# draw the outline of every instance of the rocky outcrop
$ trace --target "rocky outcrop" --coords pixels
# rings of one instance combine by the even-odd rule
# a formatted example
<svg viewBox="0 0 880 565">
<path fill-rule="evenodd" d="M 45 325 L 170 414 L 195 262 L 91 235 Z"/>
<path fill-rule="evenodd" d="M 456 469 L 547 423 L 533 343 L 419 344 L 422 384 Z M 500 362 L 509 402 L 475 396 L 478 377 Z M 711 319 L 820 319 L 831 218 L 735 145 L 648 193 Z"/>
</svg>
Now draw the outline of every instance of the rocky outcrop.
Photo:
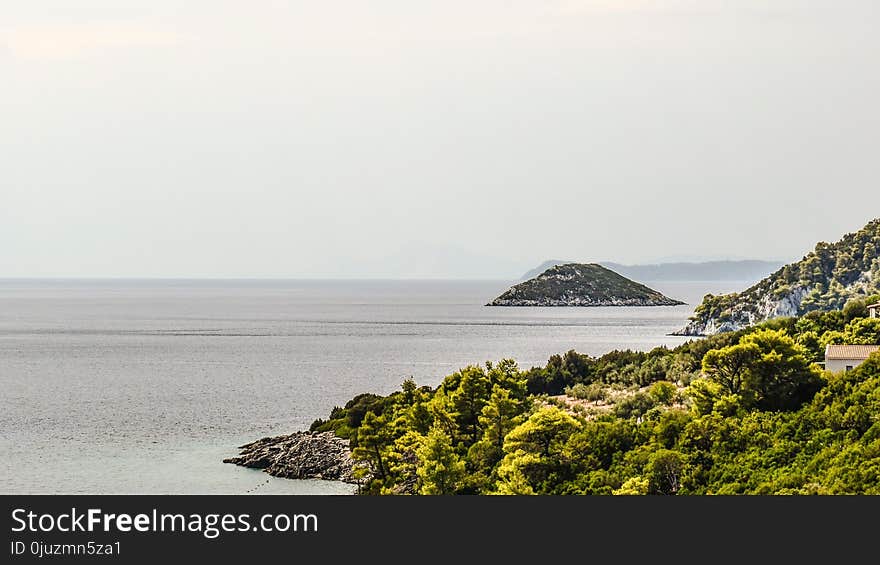
<svg viewBox="0 0 880 565">
<path fill-rule="evenodd" d="M 880 218 L 869 223 L 859 231 L 846 235 L 839 241 L 832 244 L 821 242 L 800 261 L 785 266 L 743 292 L 717 296 L 709 294 L 698 307 L 687 326 L 672 335 L 701 336 L 739 330 L 773 318 L 802 315 L 808 312 L 840 309 L 851 299 L 864 298 L 880 294 Z"/>
<path fill-rule="evenodd" d="M 286 436 L 267 437 L 239 447 L 241 453 L 236 457 L 224 459 L 223 463 L 230 463 L 251 468 L 261 469 L 273 476 L 294 479 L 324 479 L 356 483 L 355 471 L 360 467 L 352 458 L 347 440 L 340 438 L 331 432 L 297 432 Z"/>
<path fill-rule="evenodd" d="M 736 304 L 722 317 L 704 316 L 696 316 L 682 329 L 671 334 L 681 336 L 707 336 L 725 332 L 736 331 L 773 318 L 799 315 L 804 298 L 809 294 L 810 289 L 799 286 L 775 298 L 770 295 L 765 295 L 759 298 L 757 303 L 753 305 L 745 303 Z"/>
<path fill-rule="evenodd" d="M 489 303 L 488 306 L 530 306 L 547 307 L 570 306 L 667 306 L 684 304 L 683 302 L 669 298 L 646 286 L 626 278 L 598 264 L 586 264 L 570 263 L 549 268 L 537 277 L 516 285 Z"/>
</svg>

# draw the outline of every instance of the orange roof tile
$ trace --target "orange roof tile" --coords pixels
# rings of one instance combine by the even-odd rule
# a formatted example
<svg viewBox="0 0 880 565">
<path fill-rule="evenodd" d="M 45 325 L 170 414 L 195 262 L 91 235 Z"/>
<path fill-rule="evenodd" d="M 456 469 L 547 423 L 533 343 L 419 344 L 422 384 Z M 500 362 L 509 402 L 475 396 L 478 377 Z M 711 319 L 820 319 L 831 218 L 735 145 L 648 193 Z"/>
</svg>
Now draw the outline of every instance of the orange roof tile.
<svg viewBox="0 0 880 565">
<path fill-rule="evenodd" d="M 880 345 L 826 345 L 825 356 L 826 360 L 867 359 L 871 354 L 880 350 Z"/>
</svg>

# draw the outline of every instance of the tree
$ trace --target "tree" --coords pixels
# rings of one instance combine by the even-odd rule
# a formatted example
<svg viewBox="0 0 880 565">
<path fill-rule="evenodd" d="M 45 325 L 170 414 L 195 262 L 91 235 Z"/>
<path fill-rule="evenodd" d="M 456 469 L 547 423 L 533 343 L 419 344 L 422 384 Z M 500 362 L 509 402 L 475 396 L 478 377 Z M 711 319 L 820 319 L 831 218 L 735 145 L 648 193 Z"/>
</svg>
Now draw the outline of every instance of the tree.
<svg viewBox="0 0 880 565">
<path fill-rule="evenodd" d="M 357 433 L 357 447 L 352 451 L 353 458 L 368 461 L 380 480 L 384 480 L 387 475 L 387 470 L 383 459 L 382 450 L 388 442 L 384 419 L 376 416 L 372 411 L 368 411 L 363 419 Z"/>
<path fill-rule="evenodd" d="M 686 467 L 684 458 L 676 451 L 661 449 L 652 455 L 648 467 L 649 494 L 677 494 L 681 487 L 682 478 Z"/>
<path fill-rule="evenodd" d="M 760 409 L 769 410 L 793 410 L 799 408 L 804 402 L 809 401 L 822 385 L 821 372 L 807 360 L 806 351 L 791 338 L 784 330 L 760 330 L 746 336 L 741 340 L 742 344 L 757 346 L 761 355 L 749 365 L 743 384 L 743 392 L 754 398 L 755 405 Z"/>
<path fill-rule="evenodd" d="M 649 493 L 649 479 L 638 476 L 627 479 L 620 487 L 612 492 L 613 495 L 644 495 Z"/>
<path fill-rule="evenodd" d="M 454 441 L 458 430 L 454 417 L 454 406 L 445 389 L 441 386 L 435 393 L 427 404 L 427 409 L 432 426 L 439 425 Z"/>
<path fill-rule="evenodd" d="M 636 392 L 636 393 L 625 397 L 621 400 L 617 401 L 614 407 L 613 413 L 620 418 L 638 418 L 643 416 L 656 405 L 656 401 L 650 394 L 643 392 Z"/>
<path fill-rule="evenodd" d="M 364 393 L 356 396 L 345 405 L 346 417 L 346 424 L 351 428 L 355 428 L 359 427 L 367 412 L 372 411 L 379 414 L 383 398 L 377 395 L 369 393 Z"/>
<path fill-rule="evenodd" d="M 589 356 L 580 354 L 573 350 L 569 350 L 564 356 L 562 360 L 562 365 L 566 373 L 576 382 L 588 382 L 592 376 L 595 364 L 595 360 Z"/>
<path fill-rule="evenodd" d="M 381 490 L 383 494 L 416 494 L 420 488 L 420 483 L 418 473 L 418 449 L 425 443 L 425 436 L 413 431 L 409 431 L 397 438 L 388 450 L 385 460 L 388 473 L 391 479 L 391 488 Z"/>
<path fill-rule="evenodd" d="M 678 392 L 678 388 L 673 383 L 662 381 L 654 383 L 650 388 L 649 391 L 650 396 L 658 403 L 666 405 L 672 405 Z"/>
<path fill-rule="evenodd" d="M 746 374 L 750 367 L 759 359 L 761 352 L 757 344 L 753 343 L 746 343 L 742 341 L 738 344 L 706 352 L 702 362 L 703 372 L 709 380 L 718 384 L 724 393 L 736 395 L 741 393 Z"/>
<path fill-rule="evenodd" d="M 418 388 L 413 378 L 409 377 L 404 380 L 401 387 L 402 389 L 403 399 L 404 403 L 408 406 L 413 404 L 417 398 Z"/>
<path fill-rule="evenodd" d="M 556 395 L 562 393 L 566 385 L 572 382 L 571 375 L 563 367 L 563 361 L 561 355 L 552 355 L 548 361 L 547 365 L 543 367 L 534 368 L 527 372 L 526 376 L 527 390 L 529 394 L 543 394 Z"/>
<path fill-rule="evenodd" d="M 519 371 L 518 367 L 515 361 L 510 359 L 503 359 L 495 365 L 487 362 L 487 375 L 492 386 L 497 385 L 509 391 L 512 398 L 522 401 L 528 396 L 527 381 L 526 375 Z"/>
<path fill-rule="evenodd" d="M 564 449 L 565 456 L 574 463 L 578 472 L 600 469 L 609 469 L 613 464 L 616 457 L 630 450 L 636 444 L 637 425 L 627 420 L 616 419 L 609 421 L 588 421 L 581 430 L 574 433 L 570 436 Z"/>
<path fill-rule="evenodd" d="M 716 402 L 723 394 L 721 385 L 707 378 L 704 377 L 693 380 L 686 390 L 686 395 L 691 399 L 694 409 L 698 414 L 705 415 L 712 413 Z"/>
<path fill-rule="evenodd" d="M 830 330 L 825 332 L 820 336 L 819 343 L 821 349 L 824 353 L 825 348 L 829 345 L 846 344 L 846 336 L 843 331 Z"/>
<path fill-rule="evenodd" d="M 419 395 L 406 414 L 406 419 L 409 427 L 413 430 L 421 434 L 426 434 L 430 429 L 433 423 L 433 417 L 429 409 L 429 404 L 424 399 L 422 395 Z"/>
<path fill-rule="evenodd" d="M 858 318 L 866 318 L 868 315 L 867 303 L 861 299 L 850 299 L 845 305 L 843 309 L 843 313 L 846 323 Z"/>
<path fill-rule="evenodd" d="M 488 400 L 491 389 L 491 383 L 485 372 L 480 367 L 468 367 L 462 371 L 458 387 L 450 392 L 449 398 L 452 404 L 454 418 L 461 434 L 469 436 L 469 443 L 473 444 L 479 439 L 481 432 L 479 417 Z"/>
<path fill-rule="evenodd" d="M 858 345 L 856 344 L 867 345 L 876 344 L 880 343 L 880 318 L 864 318 L 851 321 L 846 327 L 843 333 L 844 343 Z"/>
<path fill-rule="evenodd" d="M 465 477 L 465 464 L 454 450 L 449 436 L 440 427 L 434 426 L 416 452 L 418 459 L 417 474 L 421 483 L 420 494 L 429 495 L 443 495 L 454 494 Z"/>
<path fill-rule="evenodd" d="M 704 414 L 714 411 L 726 415 L 734 415 L 742 409 L 781 410 L 793 410 L 810 400 L 822 385 L 821 371 L 809 361 L 807 350 L 788 335 L 785 330 L 762 329 L 741 338 L 738 344 L 707 352 L 703 360 L 705 381 L 701 379 L 691 384 L 687 394 L 693 399 L 698 412 Z"/>
<path fill-rule="evenodd" d="M 480 424 L 484 431 L 481 440 L 473 445 L 469 451 L 469 457 L 478 467 L 489 468 L 493 467 L 503 458 L 503 448 L 505 436 L 518 425 L 522 422 L 522 413 L 525 402 L 512 397 L 510 391 L 496 384 L 493 388 L 492 394 L 489 401 L 483 409 L 479 418 Z"/>
<path fill-rule="evenodd" d="M 565 390 L 565 394 L 573 398 L 590 401 L 598 404 L 598 402 L 605 399 L 607 395 L 606 387 L 599 383 L 593 383 L 589 385 L 578 383 L 571 387 L 567 387 Z"/>
<path fill-rule="evenodd" d="M 803 347 L 807 352 L 809 361 L 818 362 L 823 359 L 824 349 L 821 343 L 820 338 L 817 332 L 811 330 L 799 334 L 797 338 L 797 343 Z"/>
<path fill-rule="evenodd" d="M 564 453 L 566 443 L 570 436 L 580 428 L 579 422 L 561 410 L 555 407 L 546 407 L 537 411 L 524 422 L 515 428 L 505 437 L 503 449 L 505 454 L 498 471 L 501 483 L 508 486 L 499 488 L 501 492 L 524 491 L 524 484 L 535 493 L 549 493 L 561 486 L 570 478 L 571 470 L 568 460 Z"/>
</svg>

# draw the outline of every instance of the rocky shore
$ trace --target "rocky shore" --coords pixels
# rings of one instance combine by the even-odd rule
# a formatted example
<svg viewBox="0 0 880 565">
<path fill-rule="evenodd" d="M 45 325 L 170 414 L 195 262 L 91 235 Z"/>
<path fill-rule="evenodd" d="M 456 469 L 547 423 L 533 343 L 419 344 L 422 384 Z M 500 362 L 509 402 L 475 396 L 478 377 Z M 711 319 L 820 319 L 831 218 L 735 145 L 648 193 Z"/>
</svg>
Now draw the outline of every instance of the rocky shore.
<svg viewBox="0 0 880 565">
<path fill-rule="evenodd" d="M 293 479 L 322 479 L 358 483 L 354 473 L 359 467 L 352 457 L 347 440 L 338 437 L 331 432 L 297 432 L 288 435 L 263 438 L 239 447 L 241 453 L 235 457 L 224 459 L 223 462 L 263 470 L 272 476 Z"/>
<path fill-rule="evenodd" d="M 542 297 L 533 299 L 529 298 L 516 298 L 510 292 L 511 297 L 498 297 L 486 306 L 523 307 L 598 307 L 602 306 L 611 307 L 642 307 L 665 306 L 675 306 L 685 304 L 677 300 L 663 298 L 651 299 L 637 298 L 593 300 L 592 298 L 569 295 L 560 298 Z"/>
</svg>

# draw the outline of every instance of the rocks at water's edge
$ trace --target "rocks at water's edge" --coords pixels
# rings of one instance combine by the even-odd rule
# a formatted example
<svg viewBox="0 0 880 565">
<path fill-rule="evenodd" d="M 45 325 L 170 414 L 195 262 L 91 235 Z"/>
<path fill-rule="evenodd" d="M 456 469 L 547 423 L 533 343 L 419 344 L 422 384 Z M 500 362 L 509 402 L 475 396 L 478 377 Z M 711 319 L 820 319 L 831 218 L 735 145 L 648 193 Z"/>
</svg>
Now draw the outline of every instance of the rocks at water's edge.
<svg viewBox="0 0 880 565">
<path fill-rule="evenodd" d="M 348 441 L 337 436 L 331 432 L 296 432 L 289 435 L 263 438 L 240 447 L 241 453 L 235 457 L 224 459 L 223 463 L 230 463 L 251 468 L 262 469 L 271 476 L 293 479 L 315 479 L 336 480 L 351 483 L 359 482 L 355 477 L 355 471 L 360 467 L 351 456 Z"/>
</svg>

